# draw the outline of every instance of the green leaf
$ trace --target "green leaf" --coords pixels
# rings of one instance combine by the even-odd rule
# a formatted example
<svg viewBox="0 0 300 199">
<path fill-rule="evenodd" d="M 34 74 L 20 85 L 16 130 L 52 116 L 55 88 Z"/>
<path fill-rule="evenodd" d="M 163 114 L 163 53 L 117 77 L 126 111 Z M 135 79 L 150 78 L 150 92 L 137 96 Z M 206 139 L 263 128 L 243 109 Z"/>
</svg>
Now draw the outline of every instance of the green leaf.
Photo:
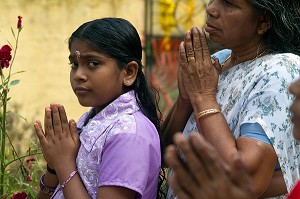
<svg viewBox="0 0 300 199">
<path fill-rule="evenodd" d="M 12 33 L 15 39 L 16 39 L 15 34 L 13 29 L 11 28 Z"/>
<path fill-rule="evenodd" d="M 11 80 L 10 86 L 12 86 L 16 85 L 21 81 L 19 80 L 13 80 L 12 82 Z"/>
</svg>

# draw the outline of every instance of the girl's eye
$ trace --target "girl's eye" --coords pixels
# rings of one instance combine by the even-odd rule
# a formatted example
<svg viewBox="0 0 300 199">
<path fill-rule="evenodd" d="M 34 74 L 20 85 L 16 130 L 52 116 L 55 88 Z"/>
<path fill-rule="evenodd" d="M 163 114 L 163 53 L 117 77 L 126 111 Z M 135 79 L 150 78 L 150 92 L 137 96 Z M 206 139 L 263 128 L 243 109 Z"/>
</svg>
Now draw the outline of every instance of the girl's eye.
<svg viewBox="0 0 300 199">
<path fill-rule="evenodd" d="M 78 63 L 72 62 L 70 62 L 69 65 L 70 65 L 72 69 L 74 69 L 78 68 Z"/>
<path fill-rule="evenodd" d="M 89 62 L 88 66 L 89 64 L 89 67 L 94 68 L 98 66 L 99 64 L 100 63 L 93 61 L 95 62 Z"/>
</svg>

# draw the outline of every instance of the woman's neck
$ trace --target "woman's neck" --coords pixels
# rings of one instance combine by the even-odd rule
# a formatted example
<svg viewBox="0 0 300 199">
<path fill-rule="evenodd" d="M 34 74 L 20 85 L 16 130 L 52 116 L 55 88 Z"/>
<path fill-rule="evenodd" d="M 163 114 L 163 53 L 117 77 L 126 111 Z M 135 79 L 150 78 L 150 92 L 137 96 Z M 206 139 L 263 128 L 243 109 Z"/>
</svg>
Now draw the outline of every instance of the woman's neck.
<svg viewBox="0 0 300 199">
<path fill-rule="evenodd" d="M 245 49 L 241 50 L 236 50 L 232 49 L 232 51 L 230 55 L 225 60 L 222 65 L 222 71 L 228 70 L 229 69 L 240 63 L 247 61 L 253 61 L 258 58 L 268 53 L 268 52 L 266 49 L 266 47 L 260 45 L 256 45 L 246 50 Z"/>
</svg>

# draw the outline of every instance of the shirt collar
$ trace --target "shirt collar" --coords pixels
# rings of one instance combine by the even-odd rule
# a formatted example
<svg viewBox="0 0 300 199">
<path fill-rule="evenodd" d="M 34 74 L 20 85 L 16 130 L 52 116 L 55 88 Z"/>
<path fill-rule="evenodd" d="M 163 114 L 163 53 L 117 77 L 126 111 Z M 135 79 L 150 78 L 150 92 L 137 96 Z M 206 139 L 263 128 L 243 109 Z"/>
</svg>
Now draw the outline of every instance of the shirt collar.
<svg viewBox="0 0 300 199">
<path fill-rule="evenodd" d="M 81 144 L 85 147 L 87 151 L 91 151 L 93 146 L 99 137 L 105 132 L 110 130 L 119 119 L 125 115 L 130 115 L 134 113 L 139 110 L 136 100 L 135 96 L 135 92 L 133 90 L 123 94 L 116 99 L 107 106 L 101 111 L 94 116 L 95 117 L 90 118 L 93 114 L 95 110 L 94 108 L 82 115 L 78 121 L 77 124 L 78 133 L 80 134 L 80 138 Z M 89 120 L 85 126 L 84 125 L 88 119 Z"/>
</svg>

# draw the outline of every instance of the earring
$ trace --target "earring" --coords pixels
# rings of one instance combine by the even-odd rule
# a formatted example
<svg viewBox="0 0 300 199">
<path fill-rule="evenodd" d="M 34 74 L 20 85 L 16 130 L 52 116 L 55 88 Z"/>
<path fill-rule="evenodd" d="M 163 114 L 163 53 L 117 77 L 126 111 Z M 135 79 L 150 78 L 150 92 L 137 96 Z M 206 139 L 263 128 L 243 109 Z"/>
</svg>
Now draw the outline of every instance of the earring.
<svg viewBox="0 0 300 199">
<path fill-rule="evenodd" d="M 263 29 L 259 29 L 258 32 L 259 36 L 260 35 L 264 34 L 264 30 Z"/>
</svg>

